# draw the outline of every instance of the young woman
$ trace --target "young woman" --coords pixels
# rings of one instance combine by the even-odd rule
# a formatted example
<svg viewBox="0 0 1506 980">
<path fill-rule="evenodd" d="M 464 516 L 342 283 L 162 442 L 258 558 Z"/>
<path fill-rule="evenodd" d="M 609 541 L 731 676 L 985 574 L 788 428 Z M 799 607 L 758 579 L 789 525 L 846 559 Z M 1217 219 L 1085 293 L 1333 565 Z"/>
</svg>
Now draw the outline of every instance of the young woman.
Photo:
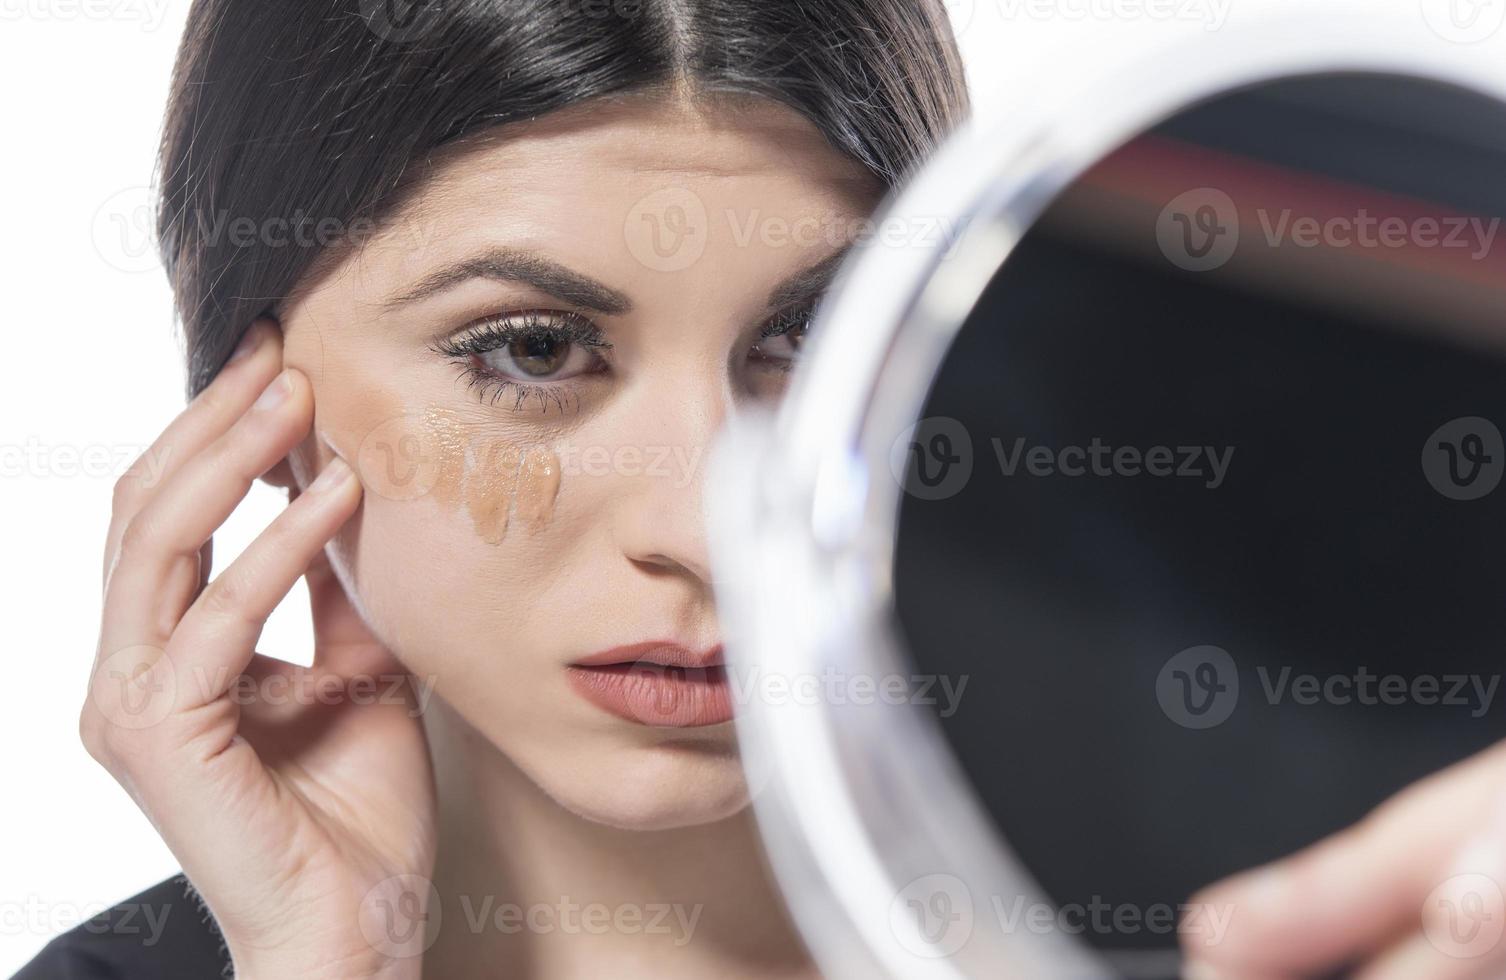
<svg viewBox="0 0 1506 980">
<path fill-rule="evenodd" d="M 728 413 L 779 397 L 823 288 L 874 207 L 967 112 L 966 91 L 940 0 L 314 0 L 196 0 L 181 51 L 162 145 L 160 241 L 186 335 L 190 403 L 118 485 L 104 559 L 105 612 L 80 734 L 160 830 L 185 871 L 52 943 L 21 977 L 601 977 L 811 977 L 814 971 L 764 871 L 733 740 L 699 501 L 705 446 Z M 1445 962 L 1417 929 L 1421 897 L 1502 779 L 1499 749 L 1402 795 L 1359 829 L 1205 897 L 1237 913 L 1199 976 L 1297 976 L 1367 959 L 1376 976 L 1487 975 L 1495 956 Z M 211 536 L 257 478 L 287 489 L 291 505 L 240 558 L 211 575 Z M 262 622 L 301 576 L 310 588 L 317 651 L 311 668 L 294 667 L 254 652 Z M 1505 832 L 1489 826 L 1480 840 L 1498 851 Z"/>
<path fill-rule="evenodd" d="M 191 403 L 118 486 L 105 557 L 106 612 L 81 737 L 159 827 L 186 874 L 126 904 L 165 926 L 151 943 L 116 929 L 80 929 L 53 944 L 24 976 L 214 976 L 231 963 L 238 977 L 808 977 L 813 971 L 761 864 L 734 742 L 700 514 L 702 453 L 726 414 L 780 396 L 822 289 L 879 199 L 966 114 L 965 85 L 941 0 L 450 0 L 403 8 L 353 0 L 197 0 L 180 53 L 162 145 L 160 241 L 185 331 Z M 210 537 L 258 477 L 288 489 L 292 504 L 239 559 L 210 576 Z M 262 621 L 301 576 L 310 586 L 317 648 L 312 668 L 297 668 L 253 652 Z"/>
</svg>

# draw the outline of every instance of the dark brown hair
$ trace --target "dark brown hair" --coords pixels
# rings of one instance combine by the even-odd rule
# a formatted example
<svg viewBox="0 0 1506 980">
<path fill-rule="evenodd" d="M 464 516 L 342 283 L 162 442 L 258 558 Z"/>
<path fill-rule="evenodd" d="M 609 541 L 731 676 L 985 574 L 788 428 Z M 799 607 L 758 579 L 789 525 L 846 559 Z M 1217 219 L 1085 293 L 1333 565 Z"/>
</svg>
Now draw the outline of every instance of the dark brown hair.
<svg viewBox="0 0 1506 980">
<path fill-rule="evenodd" d="M 967 112 L 966 88 L 956 46 L 939 0 L 195 0 L 178 56 L 160 151 L 158 237 L 184 334 L 190 397 L 208 385 L 251 320 L 275 311 L 314 268 L 333 228 L 343 233 L 380 218 L 414 165 L 439 147 L 489 126 L 534 116 L 607 93 L 686 84 L 701 92 L 768 96 L 802 113 L 838 148 L 891 187 L 905 177 Z"/>
</svg>

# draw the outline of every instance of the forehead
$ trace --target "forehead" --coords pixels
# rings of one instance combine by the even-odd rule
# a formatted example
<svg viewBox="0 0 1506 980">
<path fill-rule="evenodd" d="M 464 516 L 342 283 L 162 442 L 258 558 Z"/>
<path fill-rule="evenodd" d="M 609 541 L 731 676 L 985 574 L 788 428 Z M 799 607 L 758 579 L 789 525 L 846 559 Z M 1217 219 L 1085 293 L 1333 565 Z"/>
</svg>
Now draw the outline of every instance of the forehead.
<svg viewBox="0 0 1506 980">
<path fill-rule="evenodd" d="M 573 173 L 591 178 L 608 172 L 623 178 L 743 179 L 761 177 L 829 186 L 833 190 L 873 191 L 874 181 L 864 168 L 831 146 L 813 123 L 795 111 L 772 100 L 751 96 L 725 95 L 690 98 L 640 93 L 592 100 L 530 120 L 499 127 L 445 148 L 435 159 L 422 196 L 431 206 L 500 180 L 529 182 L 533 186 L 553 180 L 569 182 Z"/>
<path fill-rule="evenodd" d="M 641 94 L 580 104 L 524 122 L 508 124 L 444 148 L 415 172 L 393 217 L 325 282 L 369 291 L 374 283 L 393 285 L 418 278 L 436 266 L 496 244 L 545 252 L 559 259 L 632 276 L 738 268 L 759 274 L 800 264 L 799 253 L 834 250 L 885 189 L 866 169 L 830 145 L 811 121 L 772 100 L 741 96 L 688 101 Z M 665 257 L 663 244 L 677 234 L 689 235 L 692 252 Z"/>
</svg>

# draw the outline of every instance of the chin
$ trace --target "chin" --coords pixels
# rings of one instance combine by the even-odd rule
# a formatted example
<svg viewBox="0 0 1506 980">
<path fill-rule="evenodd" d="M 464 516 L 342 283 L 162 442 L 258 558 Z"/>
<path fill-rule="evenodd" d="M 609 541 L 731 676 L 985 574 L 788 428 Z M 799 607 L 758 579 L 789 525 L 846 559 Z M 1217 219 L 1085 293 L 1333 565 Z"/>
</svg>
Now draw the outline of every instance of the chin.
<svg viewBox="0 0 1506 980">
<path fill-rule="evenodd" d="M 722 821 L 743 811 L 750 803 L 748 786 L 728 725 L 718 725 L 716 734 L 699 738 L 681 733 L 671 742 L 608 749 L 588 757 L 553 764 L 532 778 L 559 805 L 590 821 L 623 830 L 649 831 L 678 829 Z"/>
</svg>

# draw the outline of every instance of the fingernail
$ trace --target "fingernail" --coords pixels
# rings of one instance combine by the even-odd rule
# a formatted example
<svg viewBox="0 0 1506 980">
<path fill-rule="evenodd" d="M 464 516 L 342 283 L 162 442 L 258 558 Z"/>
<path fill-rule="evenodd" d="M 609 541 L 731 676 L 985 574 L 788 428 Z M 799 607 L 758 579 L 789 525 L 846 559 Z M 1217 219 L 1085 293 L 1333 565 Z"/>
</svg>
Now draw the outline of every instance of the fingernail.
<svg viewBox="0 0 1506 980">
<path fill-rule="evenodd" d="M 343 460 L 344 456 L 331 438 L 325 431 L 316 429 L 317 435 L 319 440 L 330 452 L 334 456 Z"/>
<path fill-rule="evenodd" d="M 266 333 L 254 323 L 241 338 L 234 351 L 227 363 L 233 363 L 246 357 L 259 348 Z"/>
<path fill-rule="evenodd" d="M 311 484 L 307 491 L 311 493 L 332 490 L 342 486 L 353 476 L 353 472 L 347 463 L 335 456 L 330 461 Z"/>
<path fill-rule="evenodd" d="M 290 373 L 285 369 L 271 382 L 254 403 L 253 408 L 258 411 L 267 411 L 275 408 L 287 400 L 292 391 L 292 383 Z"/>
</svg>

